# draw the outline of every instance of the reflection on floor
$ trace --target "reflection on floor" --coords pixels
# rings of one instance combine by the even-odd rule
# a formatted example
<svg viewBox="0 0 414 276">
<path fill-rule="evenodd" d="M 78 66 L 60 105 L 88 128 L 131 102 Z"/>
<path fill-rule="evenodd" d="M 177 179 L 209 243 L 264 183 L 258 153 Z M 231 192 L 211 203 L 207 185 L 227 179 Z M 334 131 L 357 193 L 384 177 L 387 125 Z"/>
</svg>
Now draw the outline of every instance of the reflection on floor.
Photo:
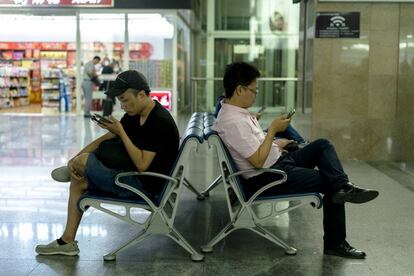
<svg viewBox="0 0 414 276">
<path fill-rule="evenodd" d="M 286 256 L 280 248 L 247 231 L 237 231 L 215 246 L 213 253 L 207 255 L 203 263 L 193 263 L 186 252 L 167 238 L 154 237 L 119 254 L 116 262 L 103 262 L 102 256 L 136 232 L 135 228 L 95 210 L 86 211 L 77 236 L 81 252 L 78 257 L 37 256 L 34 251 L 35 244 L 48 242 L 61 234 L 66 218 L 66 201 L 68 197 L 68 184 L 54 182 L 50 177 L 50 170 L 56 166 L 63 164 L 80 149 L 104 132 L 82 116 L 22 116 L 0 115 L 0 275 L 196 275 L 412 275 L 414 268 L 412 260 L 414 253 L 414 203 L 413 182 L 414 164 L 345 162 L 344 166 L 353 181 L 361 186 L 378 189 L 381 193 L 377 200 L 363 205 L 347 205 L 348 238 L 352 245 L 366 251 L 369 257 L 365 260 L 349 260 L 336 257 L 327 257 L 322 255 L 322 211 L 310 208 L 304 208 L 278 218 L 266 226 L 298 249 L 297 256 Z M 179 207 L 176 225 L 193 246 L 198 247 L 210 239 L 228 220 L 222 187 L 217 187 L 205 201 L 197 201 L 189 191 L 185 190 Z M 198 155 L 191 158 L 188 178 L 200 191 L 209 184 L 218 173 L 214 154 L 204 147 Z M 185 126 L 183 118 L 179 123 L 181 132 Z"/>
<path fill-rule="evenodd" d="M 41 112 L 41 104 L 30 104 L 30 105 L 18 107 L 16 107 L 8 109 L 0 109 L 0 113 L 8 113 L 6 114 L 13 113 L 31 113 L 40 114 Z"/>
</svg>

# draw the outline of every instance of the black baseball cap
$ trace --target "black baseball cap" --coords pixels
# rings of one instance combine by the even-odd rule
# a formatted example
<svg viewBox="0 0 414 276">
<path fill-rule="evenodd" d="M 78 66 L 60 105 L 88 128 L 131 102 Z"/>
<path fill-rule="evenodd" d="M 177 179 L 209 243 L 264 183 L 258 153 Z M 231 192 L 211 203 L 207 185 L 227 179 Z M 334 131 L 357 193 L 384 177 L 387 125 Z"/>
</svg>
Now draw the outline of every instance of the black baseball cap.
<svg viewBox="0 0 414 276">
<path fill-rule="evenodd" d="M 130 88 L 138 90 L 143 90 L 149 94 L 150 90 L 147 80 L 143 74 L 135 70 L 128 70 L 119 74 L 109 90 L 104 93 L 111 97 L 119 96 L 120 95 Z"/>
</svg>

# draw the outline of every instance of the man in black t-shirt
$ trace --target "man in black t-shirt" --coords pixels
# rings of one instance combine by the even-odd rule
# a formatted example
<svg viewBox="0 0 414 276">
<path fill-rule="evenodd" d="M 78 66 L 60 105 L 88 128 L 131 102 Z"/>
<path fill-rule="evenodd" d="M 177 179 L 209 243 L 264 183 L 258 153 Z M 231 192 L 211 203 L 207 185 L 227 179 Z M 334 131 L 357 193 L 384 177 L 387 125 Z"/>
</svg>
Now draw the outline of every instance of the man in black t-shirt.
<svg viewBox="0 0 414 276">
<path fill-rule="evenodd" d="M 130 70 L 119 74 L 114 82 L 113 86 L 105 93 L 111 97 L 117 97 L 121 104 L 122 108 L 126 113 L 120 121 L 110 117 L 111 121 L 107 122 L 101 120 L 97 123 L 103 128 L 107 129 L 108 133 L 95 140 L 83 149 L 63 167 L 53 170 L 52 177 L 58 181 L 71 181 L 68 207 L 68 215 L 65 230 L 60 238 L 46 245 L 40 245 L 36 246 L 36 253 L 44 255 L 78 255 L 79 249 L 75 237 L 82 215 L 77 206 L 77 202 L 82 195 L 88 191 L 102 193 L 106 195 L 126 198 L 136 196 L 131 191 L 115 186 L 115 178 L 118 173 L 131 170 L 156 172 L 164 174 L 169 174 L 177 156 L 179 144 L 179 136 L 177 127 L 170 113 L 160 105 L 157 101 L 153 101 L 149 95 L 150 89 L 144 76 L 136 71 Z M 99 150 L 99 145 L 104 141 L 118 138 L 124 147 L 118 155 L 124 154 L 128 162 L 120 168 L 109 160 L 104 161 Z M 154 178 L 132 177 L 124 177 L 121 181 L 144 191 L 149 197 L 156 198 L 163 187 L 164 182 Z"/>
</svg>

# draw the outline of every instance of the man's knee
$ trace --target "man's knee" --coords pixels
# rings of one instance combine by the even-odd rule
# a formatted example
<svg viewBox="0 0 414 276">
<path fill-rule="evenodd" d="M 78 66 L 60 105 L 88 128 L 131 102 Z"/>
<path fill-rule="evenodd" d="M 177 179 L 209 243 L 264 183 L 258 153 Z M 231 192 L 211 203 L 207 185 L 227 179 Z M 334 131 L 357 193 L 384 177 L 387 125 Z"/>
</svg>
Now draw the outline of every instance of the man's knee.
<svg viewBox="0 0 414 276">
<path fill-rule="evenodd" d="M 333 144 L 328 140 L 324 138 L 321 138 L 314 141 L 314 143 L 318 145 L 321 149 L 330 148 L 328 147 L 333 147 Z"/>
<path fill-rule="evenodd" d="M 72 165 L 74 170 L 79 173 L 79 174 L 84 175 L 87 161 L 89 156 L 89 153 L 84 153 L 79 155 L 73 160 L 73 164 Z"/>
</svg>

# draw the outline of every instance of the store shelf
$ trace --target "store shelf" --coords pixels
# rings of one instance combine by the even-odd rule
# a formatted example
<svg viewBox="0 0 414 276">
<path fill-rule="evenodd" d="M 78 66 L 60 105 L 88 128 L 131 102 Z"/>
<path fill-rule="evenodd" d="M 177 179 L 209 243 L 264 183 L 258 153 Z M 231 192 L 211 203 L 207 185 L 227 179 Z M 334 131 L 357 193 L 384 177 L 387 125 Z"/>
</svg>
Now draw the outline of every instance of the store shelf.
<svg viewBox="0 0 414 276">
<path fill-rule="evenodd" d="M 0 68 L 0 109 L 6 108 L 10 108 L 19 106 L 28 105 L 29 103 L 28 99 L 29 91 L 28 87 L 29 83 L 29 68 L 17 67 L 3 64 Z"/>
<path fill-rule="evenodd" d="M 11 68 L 25 67 L 29 70 L 29 74 L 24 73 L 22 76 L 24 77 L 28 76 L 28 82 L 25 84 L 19 82 L 18 89 L 22 89 L 24 85 L 27 86 L 27 92 L 25 97 L 34 103 L 43 103 L 42 94 L 53 92 L 59 90 L 59 84 L 62 70 L 65 77 L 66 72 L 71 72 L 71 76 L 75 76 L 74 68 L 76 57 L 75 43 L 57 42 L 7 42 L 2 41 L 0 48 L 0 69 L 4 67 Z M 76 81 L 66 84 L 71 87 L 68 93 L 71 97 L 74 94 Z M 3 102 L 0 106 L 13 107 L 13 101 L 11 104 Z M 2 92 L 8 96 L 11 93 L 7 90 Z M 12 92 L 21 96 L 23 92 Z M 54 83 L 55 85 L 47 86 L 46 83 Z"/>
<path fill-rule="evenodd" d="M 66 74 L 67 70 L 63 69 L 53 68 L 41 68 L 41 80 L 42 98 L 41 96 L 42 104 L 42 112 L 47 114 L 52 113 L 57 113 L 61 111 L 67 111 L 71 109 L 72 104 L 71 93 L 71 83 L 70 78 Z M 68 101 L 67 109 L 65 104 L 61 105 L 61 100 Z"/>
</svg>

